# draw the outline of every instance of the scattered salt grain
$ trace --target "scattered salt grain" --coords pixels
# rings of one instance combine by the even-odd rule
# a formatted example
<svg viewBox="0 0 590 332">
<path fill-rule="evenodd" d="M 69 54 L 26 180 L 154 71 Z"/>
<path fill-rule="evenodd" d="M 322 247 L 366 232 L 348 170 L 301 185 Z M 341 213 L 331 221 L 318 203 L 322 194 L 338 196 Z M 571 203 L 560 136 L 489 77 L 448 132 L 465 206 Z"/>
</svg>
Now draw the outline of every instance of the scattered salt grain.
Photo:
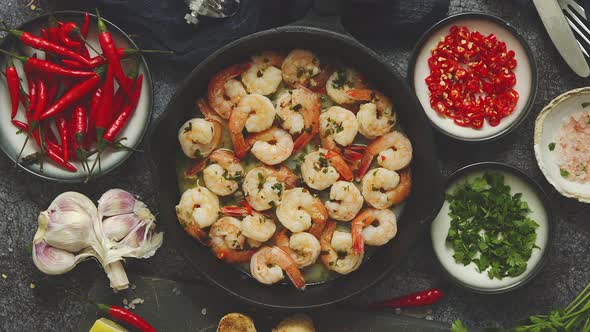
<svg viewBox="0 0 590 332">
<path fill-rule="evenodd" d="M 128 305 L 128 301 L 125 297 L 122 301 L 122 302 L 124 305 Z"/>
<path fill-rule="evenodd" d="M 30 287 L 31 289 L 35 289 L 36 287 L 37 286 L 33 283 L 30 283 Z"/>
<path fill-rule="evenodd" d="M 5 274 L 3 274 L 1 275 L 4 280 L 8 279 L 7 278 L 7 275 Z"/>
<path fill-rule="evenodd" d="M 136 288 L 136 285 L 135 284 L 131 284 L 130 288 L 133 290 L 137 289 Z"/>
<path fill-rule="evenodd" d="M 207 313 L 207 308 L 203 308 L 201 311 L 201 313 L 202 315 L 206 315 Z"/>
</svg>

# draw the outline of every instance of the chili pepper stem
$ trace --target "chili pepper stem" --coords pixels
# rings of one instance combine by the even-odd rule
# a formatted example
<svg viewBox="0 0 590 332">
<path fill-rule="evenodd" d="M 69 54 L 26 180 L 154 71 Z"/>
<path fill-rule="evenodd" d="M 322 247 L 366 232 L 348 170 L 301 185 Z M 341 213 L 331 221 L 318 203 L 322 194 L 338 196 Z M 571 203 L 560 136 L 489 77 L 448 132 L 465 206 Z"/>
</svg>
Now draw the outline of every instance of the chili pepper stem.
<svg viewBox="0 0 590 332">
<path fill-rule="evenodd" d="M 15 168 L 18 165 L 22 155 L 30 137 L 30 135 L 31 134 L 27 133 L 27 136 L 24 143 L 23 144 L 15 160 Z"/>
<path fill-rule="evenodd" d="M 92 46 L 82 34 L 78 27 L 73 30 L 76 33 L 77 37 L 81 39 L 84 43 L 86 45 L 93 51 L 100 56 L 100 57 L 105 58 L 99 51 Z"/>
</svg>

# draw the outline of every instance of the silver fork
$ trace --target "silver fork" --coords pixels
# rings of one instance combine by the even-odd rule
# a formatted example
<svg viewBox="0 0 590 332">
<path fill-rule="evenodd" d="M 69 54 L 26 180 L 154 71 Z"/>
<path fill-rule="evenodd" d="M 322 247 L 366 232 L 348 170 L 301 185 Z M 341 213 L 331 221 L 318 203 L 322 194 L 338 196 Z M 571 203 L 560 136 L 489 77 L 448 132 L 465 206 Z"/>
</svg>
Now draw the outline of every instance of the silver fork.
<svg viewBox="0 0 590 332">
<path fill-rule="evenodd" d="M 584 8 L 580 5 L 574 0 L 557 0 L 560 6 L 565 13 L 565 17 L 572 30 L 574 31 L 577 37 L 577 41 L 582 51 L 587 58 L 590 58 L 590 30 L 588 26 L 590 26 L 590 22 L 586 18 Z M 581 40 L 588 46 L 584 47 L 580 41 Z"/>
</svg>

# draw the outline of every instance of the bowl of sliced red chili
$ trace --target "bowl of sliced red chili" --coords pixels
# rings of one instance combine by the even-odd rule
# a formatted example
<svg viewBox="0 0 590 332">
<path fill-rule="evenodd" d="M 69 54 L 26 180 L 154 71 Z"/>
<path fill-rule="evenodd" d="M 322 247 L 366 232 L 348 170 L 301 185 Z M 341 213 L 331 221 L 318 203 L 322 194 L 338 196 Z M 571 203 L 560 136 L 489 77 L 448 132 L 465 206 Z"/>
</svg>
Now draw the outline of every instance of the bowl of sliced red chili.
<svg viewBox="0 0 590 332">
<path fill-rule="evenodd" d="M 127 34 L 113 24 L 96 15 L 82 12 L 56 12 L 50 15 L 40 16 L 16 28 L 2 29 L 10 35 L 0 45 L 0 108 L 10 110 L 0 115 L 4 120 L 0 122 L 0 147 L 10 159 L 27 171 L 43 178 L 63 182 L 82 182 L 105 174 L 121 165 L 140 144 L 149 124 L 153 105 L 152 81 L 145 61 L 139 48 Z"/>
<path fill-rule="evenodd" d="M 447 17 L 425 32 L 415 47 L 408 70 L 409 82 L 431 123 L 440 133 L 458 140 L 474 142 L 489 141 L 506 135 L 518 126 L 526 117 L 533 105 L 537 87 L 537 69 L 534 57 L 526 42 L 509 23 L 496 16 L 480 13 L 462 13 Z"/>
</svg>

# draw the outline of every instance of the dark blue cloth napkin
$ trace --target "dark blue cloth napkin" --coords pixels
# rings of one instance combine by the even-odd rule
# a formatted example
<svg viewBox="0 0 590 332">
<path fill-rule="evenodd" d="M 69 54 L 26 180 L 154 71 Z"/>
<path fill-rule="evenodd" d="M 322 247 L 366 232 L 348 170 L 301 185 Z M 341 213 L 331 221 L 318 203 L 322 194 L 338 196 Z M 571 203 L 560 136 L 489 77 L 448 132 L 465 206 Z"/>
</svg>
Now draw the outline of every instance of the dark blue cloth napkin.
<svg viewBox="0 0 590 332">
<path fill-rule="evenodd" d="M 137 42 L 143 49 L 162 49 L 175 51 L 175 56 L 162 56 L 166 61 L 192 65 L 196 64 L 222 46 L 234 40 L 258 31 L 287 24 L 303 16 L 314 4 L 314 0 L 241 0 L 239 11 L 231 18 L 219 19 L 203 17 L 197 26 L 187 24 L 184 17 L 189 11 L 183 0 L 104 0 L 72 1 L 58 0 L 55 5 L 55 10 L 76 9 L 92 11 L 97 7 L 104 17 L 110 20 L 129 34 L 138 35 Z M 365 27 L 383 29 L 421 30 L 421 26 L 434 24 L 440 15 L 446 15 L 449 0 L 343 0 L 338 11 L 343 17 L 343 21 L 352 23 L 346 25 L 354 35 L 357 30 L 362 32 Z M 315 0 L 317 6 L 319 1 L 325 5 L 328 0 Z M 411 27 L 416 23 L 416 28 Z"/>
</svg>

